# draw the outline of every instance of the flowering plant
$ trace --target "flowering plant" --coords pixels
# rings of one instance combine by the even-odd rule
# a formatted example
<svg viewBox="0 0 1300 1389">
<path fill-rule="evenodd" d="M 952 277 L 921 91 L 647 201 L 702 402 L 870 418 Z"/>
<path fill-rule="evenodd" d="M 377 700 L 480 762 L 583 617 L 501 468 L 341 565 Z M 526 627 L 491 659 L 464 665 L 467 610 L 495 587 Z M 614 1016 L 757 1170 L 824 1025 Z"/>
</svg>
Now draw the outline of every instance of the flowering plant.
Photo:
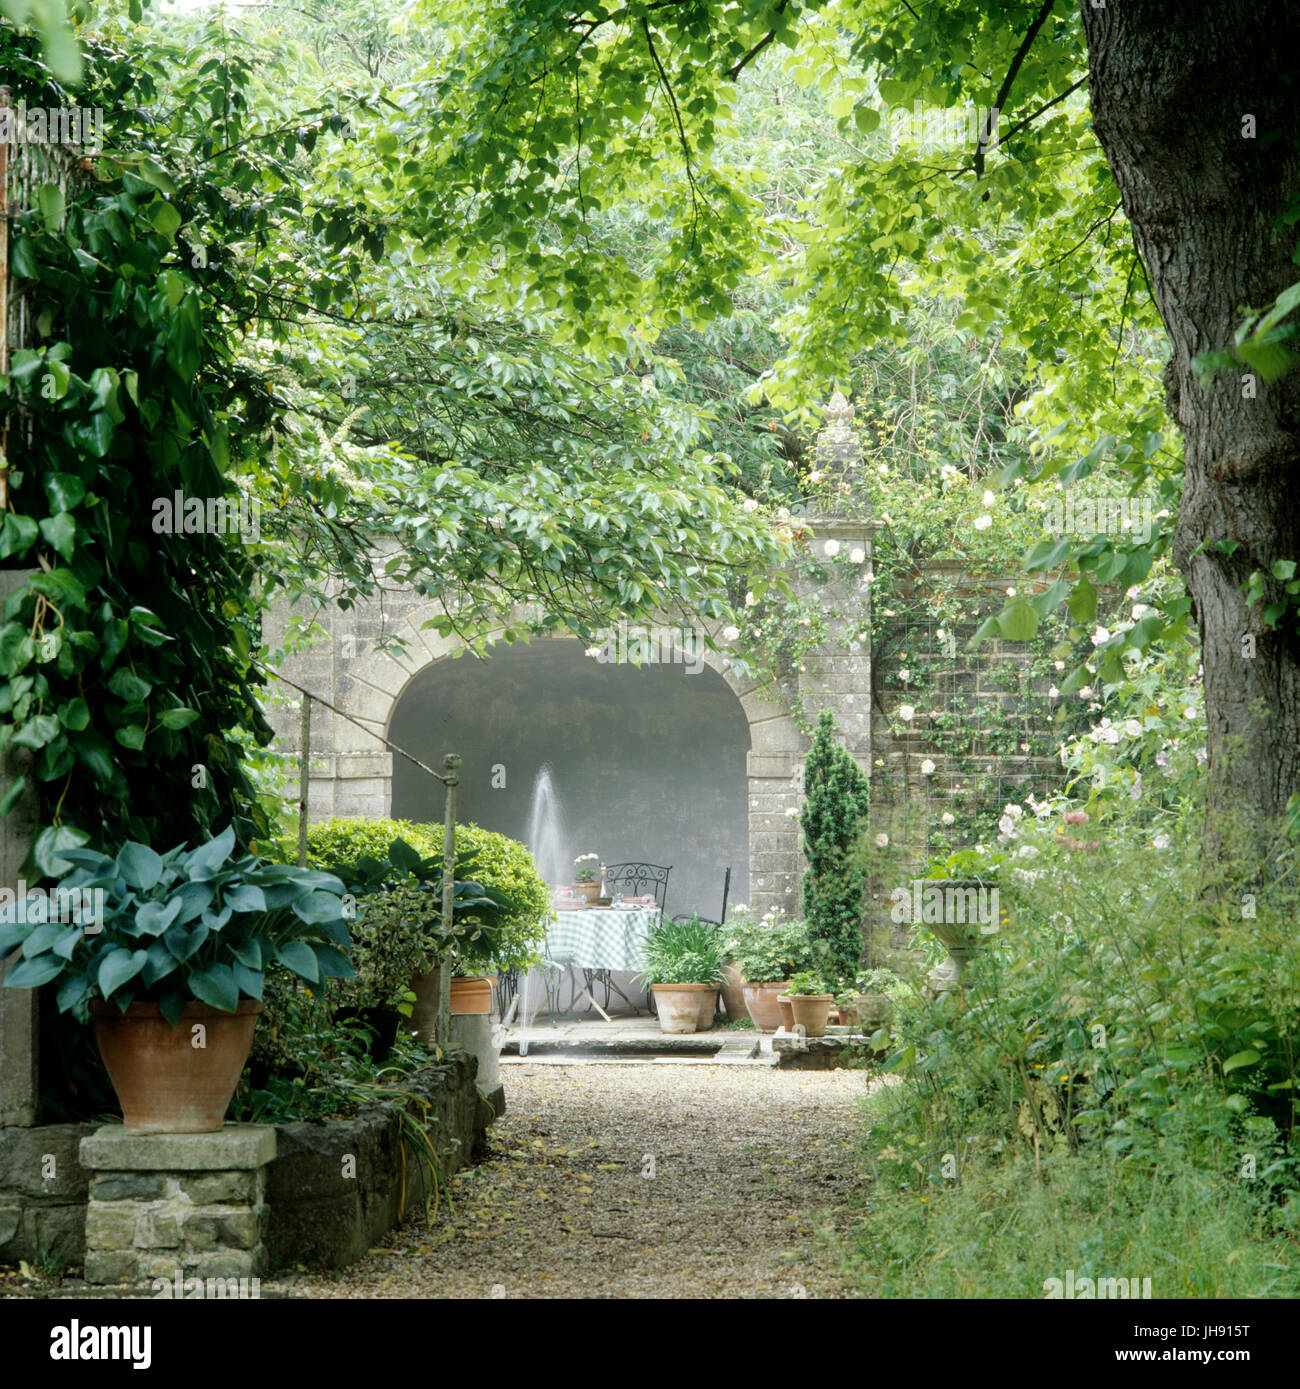
<svg viewBox="0 0 1300 1389">
<path fill-rule="evenodd" d="M 575 868 L 574 881 L 578 883 L 590 883 L 598 880 L 598 874 L 599 856 L 594 853 L 579 855 L 574 861 Z"/>
</svg>

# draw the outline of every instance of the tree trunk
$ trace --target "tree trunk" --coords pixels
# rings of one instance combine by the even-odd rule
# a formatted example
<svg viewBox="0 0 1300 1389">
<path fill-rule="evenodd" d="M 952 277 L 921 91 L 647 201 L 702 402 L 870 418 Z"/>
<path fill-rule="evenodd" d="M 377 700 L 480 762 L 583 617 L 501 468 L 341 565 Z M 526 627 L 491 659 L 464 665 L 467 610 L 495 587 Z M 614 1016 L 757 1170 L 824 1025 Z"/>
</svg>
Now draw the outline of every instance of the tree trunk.
<svg viewBox="0 0 1300 1389">
<path fill-rule="evenodd" d="M 1300 227 L 1274 224 L 1300 191 L 1300 8 L 1296 0 L 1227 0 L 1213 5 L 1176 0 L 1080 0 L 1090 59 L 1092 120 L 1116 181 L 1170 339 L 1172 356 L 1164 372 L 1168 407 L 1185 436 L 1186 474 L 1172 553 L 1186 577 L 1201 637 L 1210 786 L 1205 845 L 1217 857 L 1243 827 L 1257 861 L 1268 829 L 1300 785 L 1300 649 L 1291 612 L 1285 633 L 1265 632 L 1258 607 L 1248 607 L 1242 589 L 1252 570 L 1268 571 L 1277 559 L 1300 559 L 1300 471 L 1297 467 L 1300 370 L 1271 384 L 1249 380 L 1249 369 L 1220 373 L 1202 389 L 1190 366 L 1196 353 L 1230 346 L 1244 308 L 1261 308 L 1300 276 L 1292 257 Z M 1238 543 L 1232 556 L 1201 549 L 1222 539 Z"/>
</svg>

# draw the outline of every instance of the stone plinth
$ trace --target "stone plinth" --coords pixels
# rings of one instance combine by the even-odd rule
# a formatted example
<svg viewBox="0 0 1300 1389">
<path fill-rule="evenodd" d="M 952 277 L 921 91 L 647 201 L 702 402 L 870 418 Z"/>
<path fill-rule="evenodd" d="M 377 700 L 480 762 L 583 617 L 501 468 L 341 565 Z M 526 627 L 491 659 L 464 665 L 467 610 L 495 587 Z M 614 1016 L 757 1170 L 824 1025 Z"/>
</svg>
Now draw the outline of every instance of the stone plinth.
<svg viewBox="0 0 1300 1389">
<path fill-rule="evenodd" d="M 276 1155 L 276 1130 L 270 1126 L 228 1124 L 218 1132 L 189 1135 L 128 1135 L 121 1125 L 107 1125 L 81 1142 L 80 1161 L 92 1173 L 86 1215 L 85 1278 L 92 1284 L 121 1284 L 188 1276 L 230 1278 L 260 1276 L 267 1269 L 265 1196 L 267 1167 Z"/>
<path fill-rule="evenodd" d="M 881 1057 L 885 1054 L 872 1048 L 870 1036 L 840 1028 L 821 1037 L 809 1037 L 793 1034 L 782 1028 L 772 1035 L 771 1046 L 780 1067 L 792 1069 L 831 1069 L 856 1065 Z"/>
</svg>

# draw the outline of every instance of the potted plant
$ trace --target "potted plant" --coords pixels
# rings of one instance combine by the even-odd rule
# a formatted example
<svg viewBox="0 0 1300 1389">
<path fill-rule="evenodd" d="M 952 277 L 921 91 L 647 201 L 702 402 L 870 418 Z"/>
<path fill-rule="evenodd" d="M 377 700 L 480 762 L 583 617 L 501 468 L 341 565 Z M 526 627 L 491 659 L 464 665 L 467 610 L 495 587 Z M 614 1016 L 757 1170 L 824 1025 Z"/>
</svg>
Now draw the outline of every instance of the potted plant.
<svg viewBox="0 0 1300 1389">
<path fill-rule="evenodd" d="M 577 894 L 589 904 L 594 903 L 600 895 L 601 881 L 601 868 L 598 855 L 594 853 L 578 855 L 574 862 L 574 881 L 572 885 Z"/>
<path fill-rule="evenodd" d="M 855 1025 L 860 1025 L 865 1033 L 872 1033 L 892 1023 L 894 1016 L 894 1003 L 889 991 L 899 989 L 901 982 L 897 975 L 888 969 L 874 968 L 859 973 L 856 980 L 856 991 L 852 998 L 856 1014 Z"/>
<path fill-rule="evenodd" d="M 810 971 L 799 971 L 788 980 L 787 986 L 795 1027 L 802 1027 L 804 1034 L 809 1037 L 821 1037 L 825 1035 L 828 1019 L 834 996 L 824 979 Z"/>
<path fill-rule="evenodd" d="M 649 932 L 641 948 L 645 969 L 637 984 L 653 988 L 661 1030 L 664 1034 L 687 1034 L 712 1028 L 719 985 L 722 979 L 723 939 L 719 929 L 696 918 L 684 922 L 663 921 Z"/>
<path fill-rule="evenodd" d="M 759 1031 L 775 1031 L 783 1022 L 778 996 L 785 993 L 785 981 L 798 970 L 811 967 L 812 962 L 806 923 L 788 918 L 779 908 L 770 911 L 759 921 L 746 911 L 736 911 L 727 929 L 724 948 L 741 973 L 745 1006 Z"/>
<path fill-rule="evenodd" d="M 129 1133 L 202 1133 L 219 1129 L 249 1051 L 268 969 L 277 962 L 310 984 L 351 976 L 343 881 L 331 874 L 261 861 L 252 855 L 234 859 L 235 834 L 231 828 L 188 852 L 182 844 L 161 855 L 142 843 L 128 843 L 114 856 L 84 848 L 61 850 L 60 859 L 72 866 L 58 881 L 56 901 L 70 919 L 33 924 L 25 902 L 0 909 L 0 956 L 21 945 L 23 957 L 8 973 L 6 987 L 54 985 L 57 1007 L 85 1021 L 89 1016 Z"/>
<path fill-rule="evenodd" d="M 791 997 L 787 987 L 786 991 L 777 995 L 776 1002 L 780 1011 L 781 1023 L 785 1030 L 789 1031 L 793 1029 L 795 1021 Z"/>
</svg>

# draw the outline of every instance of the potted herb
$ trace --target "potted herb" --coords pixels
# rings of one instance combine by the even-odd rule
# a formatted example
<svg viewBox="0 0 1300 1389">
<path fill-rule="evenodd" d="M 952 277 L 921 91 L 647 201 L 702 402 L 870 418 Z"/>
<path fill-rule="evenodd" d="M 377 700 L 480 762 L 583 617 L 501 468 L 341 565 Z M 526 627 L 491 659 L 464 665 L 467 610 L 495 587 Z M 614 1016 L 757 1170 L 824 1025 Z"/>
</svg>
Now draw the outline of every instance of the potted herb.
<svg viewBox="0 0 1300 1389">
<path fill-rule="evenodd" d="M 243 857 L 234 860 L 234 830 L 228 830 L 188 852 L 182 844 L 161 855 L 142 843 L 128 843 L 114 856 L 87 849 L 63 849 L 59 856 L 72 867 L 58 880 L 56 902 L 73 903 L 68 920 L 31 924 L 24 902 L 0 910 L 0 956 L 21 945 L 23 956 L 4 980 L 7 987 L 54 985 L 57 1007 L 82 1019 L 93 1018 L 96 1037 L 129 1132 L 179 1133 L 219 1130 L 250 1048 L 268 968 L 277 962 L 312 985 L 352 975 L 342 882 L 334 875 Z"/>
<path fill-rule="evenodd" d="M 824 1037 L 834 995 L 824 979 L 810 971 L 799 971 L 788 980 L 787 987 L 795 1027 L 802 1027 L 804 1034 L 809 1037 Z"/>
<path fill-rule="evenodd" d="M 812 967 L 813 961 L 806 923 L 789 918 L 778 908 L 770 911 L 759 921 L 746 912 L 736 912 L 726 931 L 724 949 L 742 974 L 745 1005 L 758 1030 L 774 1032 L 783 1022 L 778 996 L 785 993 L 785 981 L 796 971 Z"/>
<path fill-rule="evenodd" d="M 641 948 L 645 969 L 638 982 L 653 989 L 661 1030 L 664 1034 L 682 1034 L 709 1030 L 713 1025 L 718 989 L 723 977 L 724 941 L 720 929 L 695 917 L 687 921 L 663 921 L 649 932 Z"/>
<path fill-rule="evenodd" d="M 593 903 L 600 897 L 600 871 L 599 856 L 594 853 L 579 855 L 574 862 L 574 881 L 572 885 L 579 896 L 589 904 Z"/>
</svg>

